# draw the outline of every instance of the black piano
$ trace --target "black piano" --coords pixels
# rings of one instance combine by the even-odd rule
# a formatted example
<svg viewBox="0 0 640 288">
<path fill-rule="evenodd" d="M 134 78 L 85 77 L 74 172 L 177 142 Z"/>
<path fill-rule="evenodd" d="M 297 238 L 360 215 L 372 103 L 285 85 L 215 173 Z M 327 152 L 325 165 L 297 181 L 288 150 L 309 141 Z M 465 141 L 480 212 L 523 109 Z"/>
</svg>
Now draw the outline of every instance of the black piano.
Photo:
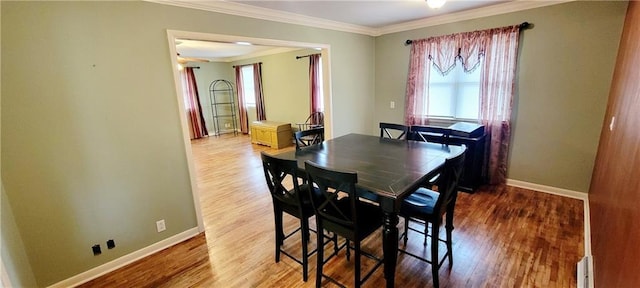
<svg viewBox="0 0 640 288">
<path fill-rule="evenodd" d="M 465 165 L 462 177 L 460 180 L 460 190 L 466 192 L 473 193 L 478 187 L 486 182 L 486 169 L 485 156 L 486 134 L 484 126 L 476 123 L 459 122 L 447 127 L 452 130 L 449 139 L 449 144 L 458 145 L 464 144 L 468 149 L 465 156 Z M 442 135 L 425 135 L 426 140 L 430 142 L 440 142 Z M 407 138 L 413 140 L 422 140 L 414 134 L 410 133 Z"/>
</svg>

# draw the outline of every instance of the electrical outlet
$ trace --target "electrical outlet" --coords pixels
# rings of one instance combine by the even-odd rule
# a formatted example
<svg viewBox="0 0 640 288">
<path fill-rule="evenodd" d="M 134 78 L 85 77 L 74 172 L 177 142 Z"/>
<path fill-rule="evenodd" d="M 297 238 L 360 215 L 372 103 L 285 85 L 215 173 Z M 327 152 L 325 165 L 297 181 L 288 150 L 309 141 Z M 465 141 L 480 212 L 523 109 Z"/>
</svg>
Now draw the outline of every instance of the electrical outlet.
<svg viewBox="0 0 640 288">
<path fill-rule="evenodd" d="M 391 109 L 395 109 L 395 101 L 390 101 L 390 107 Z"/>
<path fill-rule="evenodd" d="M 156 222 L 157 232 L 161 232 L 166 230 L 165 220 L 163 219 L 161 220 L 160 220 Z"/>
<path fill-rule="evenodd" d="M 99 244 L 97 244 L 92 246 L 92 251 L 95 257 L 96 256 L 98 255 L 101 254 L 101 249 Z"/>
<path fill-rule="evenodd" d="M 111 239 L 106 242 L 107 246 L 108 249 L 112 249 L 115 248 L 115 241 L 112 239 Z"/>
</svg>

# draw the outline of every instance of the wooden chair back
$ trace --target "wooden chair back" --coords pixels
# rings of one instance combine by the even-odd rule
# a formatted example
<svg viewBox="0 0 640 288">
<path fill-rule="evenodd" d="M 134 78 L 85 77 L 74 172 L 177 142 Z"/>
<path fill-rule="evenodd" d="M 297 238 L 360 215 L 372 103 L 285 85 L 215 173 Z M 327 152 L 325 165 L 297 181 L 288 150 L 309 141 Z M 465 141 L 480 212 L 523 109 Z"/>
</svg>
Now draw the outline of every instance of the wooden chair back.
<svg viewBox="0 0 640 288">
<path fill-rule="evenodd" d="M 409 131 L 409 127 L 405 125 L 399 124 L 389 123 L 379 122 L 380 134 L 380 138 L 388 138 L 392 139 L 405 140 L 407 139 L 407 135 Z"/>
<path fill-rule="evenodd" d="M 298 131 L 302 131 L 311 129 L 316 128 L 324 127 L 324 113 L 322 112 L 314 112 L 309 115 L 309 116 L 305 121 L 304 123 L 297 123 L 298 127 Z"/>
<path fill-rule="evenodd" d="M 324 228 L 330 231 L 334 231 L 340 235 L 359 235 L 354 231 L 358 229 L 358 224 L 357 201 L 359 201 L 356 191 L 357 175 L 355 172 L 350 172 L 330 170 L 320 166 L 310 161 L 305 161 L 305 168 L 309 185 L 317 187 L 320 195 L 311 195 L 311 201 L 316 214 L 316 221 L 321 221 Z M 354 237 L 346 237 L 352 240 Z"/>
<path fill-rule="evenodd" d="M 447 145 L 450 143 L 450 136 L 452 132 L 450 128 L 434 126 L 419 126 L 415 125 L 410 127 L 410 132 L 412 140 L 439 143 Z"/>
<path fill-rule="evenodd" d="M 294 137 L 295 141 L 296 149 L 297 150 L 303 149 L 305 147 L 322 143 L 324 140 L 324 130 L 323 126 L 318 128 L 313 128 L 308 130 L 298 131 L 294 133 Z"/>
<path fill-rule="evenodd" d="M 267 154 L 263 151 L 261 155 L 266 182 L 274 202 L 274 206 L 281 206 L 282 209 L 290 214 L 302 217 L 302 195 L 306 195 L 306 191 L 300 192 L 300 187 L 298 181 L 298 170 L 297 161 L 293 160 L 289 160 L 279 159 Z M 287 189 L 287 186 L 292 186 L 293 189 Z M 292 184 L 286 182 L 291 180 Z"/>
<path fill-rule="evenodd" d="M 463 172 L 464 166 L 466 147 L 462 145 L 463 148 L 459 154 L 445 160 L 445 164 L 438 183 L 438 191 L 440 195 L 434 207 L 434 213 L 438 213 L 441 215 L 448 211 L 453 212 L 453 210 L 457 196 L 459 182 Z M 454 213 L 447 213 L 447 214 L 452 216 Z"/>
</svg>

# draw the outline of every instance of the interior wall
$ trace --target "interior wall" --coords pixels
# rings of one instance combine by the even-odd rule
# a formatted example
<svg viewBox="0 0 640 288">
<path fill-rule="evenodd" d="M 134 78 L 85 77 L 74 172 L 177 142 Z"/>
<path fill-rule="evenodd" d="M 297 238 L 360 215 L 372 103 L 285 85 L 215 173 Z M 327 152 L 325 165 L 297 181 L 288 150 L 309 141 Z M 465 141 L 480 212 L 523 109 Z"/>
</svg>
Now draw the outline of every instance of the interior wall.
<svg viewBox="0 0 640 288">
<path fill-rule="evenodd" d="M 71 2 L 2 1 L 2 71 L 2 84 L 2 181 L 37 284 L 42 288 L 91 269 L 180 233 L 197 227 L 197 222 L 184 140 L 167 39 L 167 30 L 189 31 L 311 43 L 324 43 L 330 46 L 331 53 L 334 137 L 353 132 L 368 133 L 372 122 L 374 77 L 374 39 L 369 36 L 260 20 L 145 2 Z M 165 218 L 167 231 L 156 233 L 155 222 Z M 97 257 L 92 254 L 91 246 L 102 243 L 103 253 Z M 107 239 L 115 239 L 116 249 L 103 249 Z"/>
<path fill-rule="evenodd" d="M 267 120 L 290 123 L 295 130 L 297 123 L 303 123 L 309 115 L 309 101 L 308 58 L 296 59 L 297 56 L 319 53 L 319 51 L 312 49 L 298 49 L 293 51 L 260 56 L 229 62 L 190 63 L 189 66 L 197 66 L 201 68 L 194 70 L 198 87 L 200 99 L 206 124 L 210 132 L 213 133 L 213 127 L 211 114 L 209 85 L 213 80 L 220 79 L 230 80 L 236 88 L 233 66 L 257 63 L 262 63 L 263 87 Z M 257 119 L 255 107 L 250 107 L 248 111 L 249 123 Z"/>
<path fill-rule="evenodd" d="M 636 243 L 640 236 L 640 210 L 637 205 L 640 201 L 640 177 L 638 177 L 638 168 L 640 164 L 640 117 L 640 83 L 637 78 L 640 73 L 640 2 L 630 1 L 611 89 L 607 111 L 603 123 L 600 142 L 589 197 L 591 221 L 592 249 L 595 273 L 595 287 L 640 287 L 640 275 L 637 270 L 640 265 L 640 246 Z"/>
<path fill-rule="evenodd" d="M 200 102 L 202 109 L 203 116 L 209 135 L 213 135 L 214 131 L 214 127 L 212 113 L 212 109 L 211 105 L 212 101 L 211 95 L 209 89 L 212 82 L 220 79 L 230 81 L 231 83 L 235 83 L 235 77 L 230 63 L 224 62 L 208 62 L 204 63 L 200 62 L 194 62 L 192 63 L 188 63 L 188 66 L 200 67 L 200 69 L 194 69 L 194 71 Z"/>
<path fill-rule="evenodd" d="M 302 49 L 294 51 L 252 58 L 232 62 L 232 65 L 242 65 L 262 62 L 263 89 L 266 115 L 267 120 L 274 121 L 283 122 L 292 124 L 292 128 L 297 128 L 296 123 L 303 123 L 309 115 L 310 111 L 309 96 L 309 63 L 308 58 L 296 59 L 297 56 L 319 53 L 319 51 L 311 49 Z M 255 108 L 249 111 L 249 120 L 254 121 L 256 120 Z"/>
<path fill-rule="evenodd" d="M 508 167 L 508 178 L 536 184 L 583 192 L 588 191 L 617 50 L 627 5 L 627 1 L 577 1 L 568 3 L 402 32 L 385 35 L 376 38 L 375 116 L 369 130 L 378 131 L 378 122 L 390 122 L 403 123 L 405 90 L 409 59 L 410 47 L 404 45 L 406 39 L 419 39 L 448 34 L 507 26 L 525 22 L 533 23 L 533 28 L 522 31 L 516 86 L 516 94 L 513 100 L 512 133 Z M 395 101 L 395 109 L 390 108 L 390 101 Z"/>
<path fill-rule="evenodd" d="M 13 211 L 9 203 L 4 187 L 0 187 L 1 191 L 0 197 L 2 197 L 1 203 L 2 207 L 0 209 L 2 210 L 1 221 L 2 228 L 0 236 L 2 240 L 0 249 L 1 251 L 3 268 L 7 275 L 11 283 L 5 283 L 6 287 L 36 287 L 37 285 L 27 256 L 25 251 L 24 242 L 23 242 L 13 215 Z"/>
<path fill-rule="evenodd" d="M 149 26 L 140 26 L 135 7 L 142 8 L 141 4 L 62 2 L 52 3 L 13 2 L 3 3 L 2 34 L 4 45 L 2 51 L 2 70 L 13 72 L 3 75 L 2 180 L 38 286 L 49 285 L 197 226 L 195 211 L 178 113 L 166 37 L 158 27 L 153 34 Z M 167 231 L 156 233 L 155 221 L 165 219 Z M 90 247 L 97 244 L 102 246 L 103 254 L 94 256 Z M 105 242 L 113 238 L 117 244 L 116 249 L 107 250 Z M 128 5 L 134 11 L 126 12 Z"/>
</svg>

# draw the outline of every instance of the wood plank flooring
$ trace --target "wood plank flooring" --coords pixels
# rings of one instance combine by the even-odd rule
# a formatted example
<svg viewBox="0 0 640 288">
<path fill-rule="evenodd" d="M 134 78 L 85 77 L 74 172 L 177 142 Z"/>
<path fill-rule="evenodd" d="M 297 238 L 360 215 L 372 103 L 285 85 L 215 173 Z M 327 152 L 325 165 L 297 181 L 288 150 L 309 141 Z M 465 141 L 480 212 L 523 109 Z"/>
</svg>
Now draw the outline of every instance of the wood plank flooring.
<svg viewBox="0 0 640 288">
<path fill-rule="evenodd" d="M 198 236 L 83 284 L 78 287 L 315 287 L 315 255 L 310 258 L 309 281 L 302 282 L 302 266 L 283 256 L 279 264 L 274 261 L 273 210 L 261 166 L 259 151 L 279 152 L 284 151 L 250 144 L 249 136 L 223 136 L 194 140 L 192 144 L 206 232 Z M 583 201 L 507 186 L 483 187 L 474 194 L 461 193 L 457 203 L 453 235 L 453 267 L 446 260 L 439 273 L 441 287 L 576 287 L 576 263 L 583 257 Z M 396 287 L 432 287 L 430 265 L 400 253 L 396 275 Z M 353 286 L 353 269 L 342 253 L 326 264 L 326 273 L 333 276 L 347 286 Z M 410 232 L 407 249 L 417 253 L 429 253 L 429 246 L 423 246 L 421 235 Z M 381 256 L 381 231 L 363 242 L 363 249 Z M 378 269 L 363 287 L 384 287 L 385 282 L 382 269 Z M 285 243 L 285 248 L 299 256 L 300 241 L 298 237 Z M 295 218 L 285 216 L 285 226 L 290 232 L 298 223 Z M 371 263 L 363 256 L 363 272 Z M 322 287 L 336 287 L 325 280 Z M 316 247 L 313 233 L 310 248 Z"/>
</svg>

